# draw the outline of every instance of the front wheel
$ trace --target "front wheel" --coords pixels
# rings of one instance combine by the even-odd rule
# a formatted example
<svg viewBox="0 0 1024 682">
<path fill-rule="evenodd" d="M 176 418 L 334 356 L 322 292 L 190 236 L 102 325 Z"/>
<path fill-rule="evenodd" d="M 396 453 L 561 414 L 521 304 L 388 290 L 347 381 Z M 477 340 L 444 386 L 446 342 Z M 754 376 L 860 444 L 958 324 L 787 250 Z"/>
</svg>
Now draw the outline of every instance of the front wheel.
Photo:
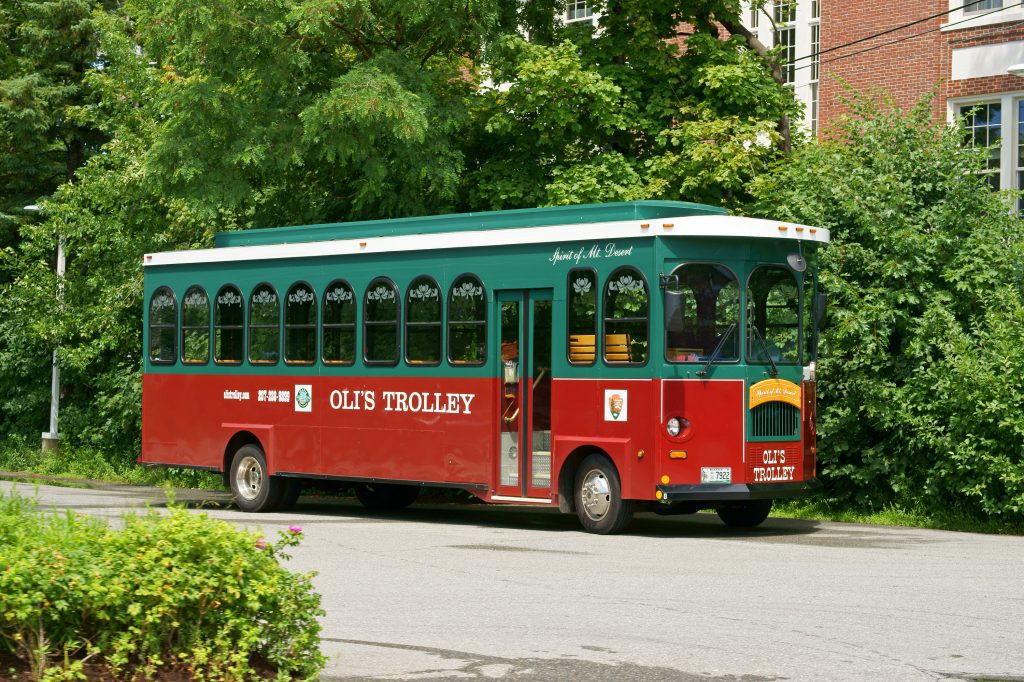
<svg viewBox="0 0 1024 682">
<path fill-rule="evenodd" d="M 356 498 L 367 508 L 373 510 L 398 510 L 408 507 L 419 497 L 420 487 L 409 485 L 377 483 L 358 484 L 355 488 Z"/>
<path fill-rule="evenodd" d="M 575 482 L 575 504 L 578 518 L 586 531 L 598 534 L 614 534 L 624 531 L 631 522 L 634 511 L 634 501 L 622 499 L 620 479 L 614 465 L 606 456 L 594 454 L 586 457 L 577 471 Z"/>
<path fill-rule="evenodd" d="M 259 446 L 250 444 L 240 447 L 232 459 L 229 479 L 235 502 L 242 511 L 253 512 L 265 512 L 277 510 L 285 490 L 285 483 L 279 478 L 268 475 L 265 455 Z"/>
<path fill-rule="evenodd" d="M 772 507 L 773 500 L 752 500 L 747 502 L 739 503 L 719 508 L 717 512 L 721 520 L 730 527 L 745 528 L 752 528 L 761 524 L 768 516 Z"/>
</svg>

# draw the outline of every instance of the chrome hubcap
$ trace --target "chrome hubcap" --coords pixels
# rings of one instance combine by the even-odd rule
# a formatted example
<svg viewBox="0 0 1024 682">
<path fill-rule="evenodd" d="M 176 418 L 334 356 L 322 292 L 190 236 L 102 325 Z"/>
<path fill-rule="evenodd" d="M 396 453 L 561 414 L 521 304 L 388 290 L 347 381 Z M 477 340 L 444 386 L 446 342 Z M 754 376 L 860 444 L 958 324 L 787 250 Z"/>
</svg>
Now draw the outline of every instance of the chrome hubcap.
<svg viewBox="0 0 1024 682">
<path fill-rule="evenodd" d="M 591 519 L 596 521 L 602 519 L 608 512 L 611 505 L 611 494 L 609 481 L 603 472 L 595 469 L 587 473 L 583 480 L 581 488 L 581 499 L 586 515 Z"/>
<path fill-rule="evenodd" d="M 236 488 L 241 497 L 247 500 L 252 500 L 256 498 L 260 492 L 263 482 L 263 470 L 258 460 L 254 457 L 250 456 L 245 456 L 236 468 L 235 476 Z"/>
</svg>

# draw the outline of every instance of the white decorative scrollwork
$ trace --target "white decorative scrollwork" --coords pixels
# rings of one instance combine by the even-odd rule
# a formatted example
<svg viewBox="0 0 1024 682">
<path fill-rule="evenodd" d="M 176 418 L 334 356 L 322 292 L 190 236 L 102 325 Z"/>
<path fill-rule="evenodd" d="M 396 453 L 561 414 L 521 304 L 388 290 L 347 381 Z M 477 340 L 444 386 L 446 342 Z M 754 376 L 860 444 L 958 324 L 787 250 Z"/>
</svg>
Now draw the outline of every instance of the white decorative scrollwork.
<svg viewBox="0 0 1024 682">
<path fill-rule="evenodd" d="M 483 293 L 482 286 L 475 285 L 472 281 L 465 281 L 458 287 L 453 288 L 451 293 L 453 298 L 460 298 L 481 297 Z"/>
<path fill-rule="evenodd" d="M 439 290 L 426 284 L 421 284 L 415 289 L 410 290 L 409 295 L 411 299 L 439 299 Z"/>
<path fill-rule="evenodd" d="M 613 281 L 609 283 L 609 290 L 615 292 L 638 292 L 643 293 L 645 289 L 643 280 L 635 278 L 631 275 L 627 274 L 622 274 L 617 281 Z"/>
<path fill-rule="evenodd" d="M 174 307 L 174 300 L 172 295 L 166 293 L 162 293 L 152 298 L 151 306 L 152 310 L 157 311 L 162 311 L 162 310 Z"/>
<path fill-rule="evenodd" d="M 277 297 L 276 293 L 266 289 L 261 290 L 252 297 L 252 304 L 256 305 L 271 304 L 277 304 Z"/>
<path fill-rule="evenodd" d="M 204 292 L 194 291 L 185 297 L 184 304 L 187 307 L 197 307 L 201 306 L 205 307 L 208 303 L 208 299 Z"/>
<path fill-rule="evenodd" d="M 573 283 L 573 289 L 578 294 L 589 293 L 592 288 L 592 281 L 588 278 L 577 278 Z"/>
<path fill-rule="evenodd" d="M 288 300 L 290 303 L 303 304 L 314 301 L 315 297 L 312 291 L 306 288 L 301 288 L 288 295 Z"/>
<path fill-rule="evenodd" d="M 353 292 L 343 287 L 339 286 L 326 293 L 326 300 L 330 302 L 334 302 L 351 301 L 353 298 Z"/>
<path fill-rule="evenodd" d="M 371 301 L 389 301 L 395 299 L 395 291 L 390 287 L 383 285 L 379 285 L 374 290 L 367 292 L 367 299 Z"/>
<path fill-rule="evenodd" d="M 219 304 L 224 305 L 241 305 L 242 300 L 240 295 L 234 291 L 229 290 L 225 294 L 219 295 L 217 299 Z"/>
</svg>

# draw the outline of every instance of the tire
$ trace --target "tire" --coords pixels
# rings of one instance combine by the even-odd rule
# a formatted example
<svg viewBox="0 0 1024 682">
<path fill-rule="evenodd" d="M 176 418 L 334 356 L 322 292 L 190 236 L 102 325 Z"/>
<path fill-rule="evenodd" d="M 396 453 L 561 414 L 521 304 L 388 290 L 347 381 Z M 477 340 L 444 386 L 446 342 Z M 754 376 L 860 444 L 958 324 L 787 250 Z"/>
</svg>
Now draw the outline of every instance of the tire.
<svg viewBox="0 0 1024 682">
<path fill-rule="evenodd" d="M 727 526 L 739 528 L 752 528 L 761 524 L 768 516 L 771 511 L 773 500 L 752 500 L 747 502 L 739 503 L 720 508 L 716 511 L 720 518 Z"/>
<path fill-rule="evenodd" d="M 288 511 L 295 507 L 303 488 L 305 481 L 299 478 L 293 478 L 289 477 L 284 479 L 284 491 L 278 509 L 282 511 Z"/>
<path fill-rule="evenodd" d="M 414 503 L 420 494 L 420 486 L 380 483 L 368 483 L 355 486 L 356 498 L 368 509 L 382 511 L 403 509 Z"/>
<path fill-rule="evenodd" d="M 239 448 L 232 459 L 229 478 L 229 483 L 234 495 L 234 501 L 241 510 L 249 512 L 264 512 L 275 511 L 281 503 L 285 490 L 285 483 L 281 478 L 268 475 L 265 455 L 259 446 L 250 444 Z"/>
<path fill-rule="evenodd" d="M 631 522 L 635 506 L 634 501 L 622 499 L 620 479 L 613 463 L 604 455 L 592 454 L 585 458 L 576 473 L 574 489 L 575 506 L 579 520 L 586 531 L 598 534 L 613 534 L 623 532 Z"/>
</svg>

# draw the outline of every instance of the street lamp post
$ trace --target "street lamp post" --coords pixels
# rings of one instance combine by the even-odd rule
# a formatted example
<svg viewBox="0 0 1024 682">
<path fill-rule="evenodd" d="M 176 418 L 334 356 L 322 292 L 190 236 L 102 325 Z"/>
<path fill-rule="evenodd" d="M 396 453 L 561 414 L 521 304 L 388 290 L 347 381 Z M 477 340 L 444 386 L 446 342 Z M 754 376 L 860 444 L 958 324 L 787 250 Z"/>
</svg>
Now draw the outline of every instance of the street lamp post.
<svg viewBox="0 0 1024 682">
<path fill-rule="evenodd" d="M 60 439 L 59 424 L 60 384 L 60 370 L 58 360 L 58 350 L 55 346 L 52 357 L 51 396 L 49 423 L 49 431 L 42 433 L 42 440 L 41 447 L 44 452 L 54 451 L 58 448 Z M 64 241 L 62 236 L 58 238 L 56 271 L 57 277 L 57 292 L 58 310 L 62 309 L 64 284 L 65 262 Z M 23 208 L 26 212 L 34 214 L 40 213 L 39 206 L 32 204 Z"/>
</svg>

